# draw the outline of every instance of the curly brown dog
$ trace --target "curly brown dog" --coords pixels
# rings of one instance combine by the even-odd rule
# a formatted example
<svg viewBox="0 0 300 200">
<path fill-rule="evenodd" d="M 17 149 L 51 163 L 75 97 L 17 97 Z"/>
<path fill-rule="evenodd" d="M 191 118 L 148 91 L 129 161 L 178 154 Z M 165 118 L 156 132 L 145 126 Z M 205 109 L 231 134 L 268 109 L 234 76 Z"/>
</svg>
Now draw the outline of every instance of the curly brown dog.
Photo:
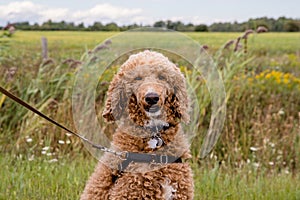
<svg viewBox="0 0 300 200">
<path fill-rule="evenodd" d="M 123 64 L 111 83 L 108 91 L 105 109 L 102 116 L 109 122 L 116 122 L 118 127 L 114 134 L 111 149 L 120 152 L 125 152 L 123 156 L 118 156 L 108 153 L 104 154 L 94 172 L 88 181 L 81 198 L 83 200 L 88 199 L 93 200 L 97 199 L 102 200 L 110 199 L 114 200 L 125 199 L 151 199 L 160 200 L 183 199 L 193 199 L 193 192 L 194 194 L 192 171 L 189 163 L 182 162 L 190 157 L 189 145 L 181 127 L 180 122 L 189 122 L 188 107 L 188 100 L 184 77 L 181 73 L 178 67 L 161 54 L 153 51 L 146 50 L 146 51 L 130 56 L 128 60 Z"/>
</svg>

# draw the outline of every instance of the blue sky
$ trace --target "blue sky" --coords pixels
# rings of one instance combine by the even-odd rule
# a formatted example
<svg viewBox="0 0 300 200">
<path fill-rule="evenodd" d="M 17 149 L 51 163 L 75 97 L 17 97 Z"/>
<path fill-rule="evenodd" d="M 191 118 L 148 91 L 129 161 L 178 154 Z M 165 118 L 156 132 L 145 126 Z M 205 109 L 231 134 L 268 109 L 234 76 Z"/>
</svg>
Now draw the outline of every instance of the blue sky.
<svg viewBox="0 0 300 200">
<path fill-rule="evenodd" d="M 65 21 L 78 23 L 83 22 L 87 25 L 91 24 L 96 21 L 100 21 L 106 23 L 114 21 L 120 25 L 136 23 L 146 25 L 150 25 L 159 20 L 165 20 L 169 19 L 173 21 L 178 20 L 182 21 L 186 23 L 191 22 L 195 24 L 203 23 L 208 24 L 215 22 L 222 22 L 245 21 L 252 18 L 267 16 L 276 18 L 282 16 L 296 18 L 300 18 L 300 4 L 299 0 L 250 0 L 246 1 L 232 0 L 211 0 L 207 1 L 187 0 L 177 2 L 174 0 L 113 0 L 109 1 L 97 0 L 76 0 L 72 1 L 54 0 L 49 1 L 43 0 L 0 0 L 0 26 L 4 25 L 8 22 L 25 21 L 41 23 L 49 19 L 56 21 Z"/>
</svg>

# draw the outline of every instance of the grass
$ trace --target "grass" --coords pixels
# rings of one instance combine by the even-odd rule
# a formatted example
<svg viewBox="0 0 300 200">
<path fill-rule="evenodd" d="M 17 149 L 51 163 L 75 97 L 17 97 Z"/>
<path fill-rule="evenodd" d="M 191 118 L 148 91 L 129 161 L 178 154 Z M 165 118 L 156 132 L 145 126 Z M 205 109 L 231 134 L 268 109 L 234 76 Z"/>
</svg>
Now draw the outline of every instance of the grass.
<svg viewBox="0 0 300 200">
<path fill-rule="evenodd" d="M 71 159 L 67 157 L 63 157 L 56 162 L 48 162 L 52 159 L 45 159 L 39 158 L 29 161 L 23 158 L 13 158 L 9 155 L 3 154 L 0 158 L 0 175 L 1 179 L 0 192 L 0 199 L 6 200 L 25 199 L 37 199 L 41 200 L 46 199 L 79 199 L 80 195 L 89 176 L 92 172 L 96 162 L 94 159 L 82 157 L 80 154 Z M 282 174 L 268 174 L 258 173 L 254 167 L 237 171 L 233 171 L 226 169 L 220 169 L 216 167 L 210 170 L 203 167 L 199 168 L 197 164 L 193 167 L 195 182 L 195 200 L 207 200 L 220 199 L 237 200 L 244 199 L 267 200 L 287 200 L 296 200 L 300 198 L 300 192 L 299 175 L 294 176 L 291 174 L 280 173 Z"/>
<path fill-rule="evenodd" d="M 195 190 L 195 199 L 203 199 L 207 200 L 220 199 L 237 200 L 241 199 L 270 200 L 274 199 L 279 200 L 289 199 L 290 200 L 296 200 L 300 198 L 299 193 L 300 186 L 299 181 L 299 175 L 294 177 L 290 174 L 266 174 L 256 171 L 254 167 L 250 167 L 235 171 L 231 171 L 230 169 L 223 169 L 221 170 L 216 167 L 211 170 L 194 168 L 196 185 Z"/>
<path fill-rule="evenodd" d="M 222 49 L 225 43 L 242 35 L 242 33 L 186 33 L 200 44 L 208 45 L 208 51 L 213 57 L 225 81 L 227 104 L 226 119 L 221 138 L 211 155 L 205 161 L 199 161 L 198 157 L 200 144 L 203 139 L 203 135 L 209 124 L 210 114 L 210 103 L 205 84 L 197 79 L 198 74 L 194 74 L 187 70 L 185 74 L 192 74 L 190 82 L 198 85 L 197 95 L 201 100 L 201 120 L 194 126 L 199 129 L 191 147 L 193 154 L 193 166 L 195 181 L 196 199 L 300 199 L 300 128 L 300 46 L 299 33 L 271 33 L 252 35 L 248 38 L 248 53 L 243 55 L 243 48 L 233 53 L 234 44 L 228 49 Z M 96 162 L 88 156 L 81 143 L 77 138 L 67 136 L 58 128 L 46 122 L 0 94 L 0 199 L 78 199 L 88 177 L 92 172 Z M 115 33 L 106 32 L 33 32 L 19 31 L 11 38 L 0 41 L 0 74 L 3 74 L 0 84 L 4 86 L 46 114 L 74 130 L 72 122 L 71 97 L 74 78 L 77 72 L 76 62 L 82 61 L 84 54 Z M 108 86 L 107 82 L 113 75 L 113 70 L 107 70 L 97 92 L 97 105 L 100 109 Z M 41 37 L 47 37 L 50 60 L 41 60 Z M 214 163 L 220 163 L 219 167 Z"/>
<path fill-rule="evenodd" d="M 6 200 L 23 199 L 79 199 L 79 196 L 83 189 L 86 181 L 89 175 L 92 171 L 95 164 L 93 160 L 89 161 L 79 156 L 73 159 L 73 161 L 68 158 L 62 159 L 57 162 L 54 160 L 40 158 L 30 161 L 19 158 L 13 158 L 9 155 L 1 155 L 0 160 L 1 171 L 0 174 L 1 179 L 0 192 L 0 199 Z"/>
</svg>

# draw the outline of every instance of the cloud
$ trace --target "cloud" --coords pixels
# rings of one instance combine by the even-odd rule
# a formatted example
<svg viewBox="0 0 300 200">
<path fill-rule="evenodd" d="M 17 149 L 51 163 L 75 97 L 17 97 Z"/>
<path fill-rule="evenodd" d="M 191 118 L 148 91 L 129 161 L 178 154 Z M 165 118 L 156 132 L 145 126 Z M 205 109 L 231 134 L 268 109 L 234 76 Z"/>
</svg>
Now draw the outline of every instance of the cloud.
<svg viewBox="0 0 300 200">
<path fill-rule="evenodd" d="M 132 23 L 132 18 L 137 16 L 142 13 L 142 9 L 137 8 L 135 9 L 131 9 L 113 6 L 109 4 L 99 4 L 88 10 L 78 11 L 77 11 L 71 14 L 71 18 L 75 19 L 75 21 L 79 22 L 83 22 L 87 24 L 91 24 L 95 21 L 100 21 L 104 23 L 112 22 L 112 21 L 117 23 L 120 24 L 127 24 Z"/>
<path fill-rule="evenodd" d="M 35 11 L 41 10 L 42 7 L 40 5 L 36 5 L 29 1 L 25 1 L 21 2 L 14 2 L 10 3 L 7 5 L 0 5 L 0 20 L 1 22 L 6 21 L 15 21 L 17 20 L 24 21 L 24 19 L 30 20 L 41 17 L 37 14 L 39 13 Z"/>
<path fill-rule="evenodd" d="M 119 24 L 129 24 L 134 23 L 133 19 L 141 17 L 142 9 L 138 8 L 131 9 L 127 8 L 114 6 L 106 3 L 104 4 L 97 4 L 92 8 L 84 10 L 77 10 L 73 11 L 67 8 L 54 8 L 40 4 L 36 4 L 30 1 L 17 1 L 4 5 L 0 5 L 0 24 L 3 25 L 9 22 L 19 22 L 28 21 L 31 23 L 41 23 L 46 21 L 50 19 L 53 21 L 65 21 L 79 23 L 83 22 L 88 26 L 96 21 L 100 21 L 104 23 L 115 22 Z"/>
<path fill-rule="evenodd" d="M 40 24 L 50 19 L 53 21 L 58 22 L 62 21 L 73 22 L 76 24 L 82 23 L 82 22 L 86 25 L 91 25 L 95 22 L 101 22 L 104 24 L 114 22 L 120 25 L 127 25 L 135 23 L 145 25 L 151 25 L 158 21 L 163 20 L 180 21 L 186 23 L 200 24 L 203 23 L 212 23 L 218 21 L 225 21 L 223 20 L 219 20 L 207 17 L 193 16 L 192 15 L 188 16 L 175 16 L 163 17 L 159 18 L 152 15 L 150 16 L 145 14 L 148 10 L 144 10 L 140 8 L 129 8 L 117 6 L 112 5 L 108 3 L 99 4 L 95 5 L 91 8 L 76 10 L 71 10 L 70 8 L 52 7 L 39 3 L 34 3 L 29 0 L 23 1 L 17 1 L 4 5 L 0 5 L 0 26 L 4 26 L 8 22 L 22 22 L 27 21 L 31 23 L 31 24 L 36 23 Z"/>
<path fill-rule="evenodd" d="M 56 8 L 50 9 L 52 8 L 47 8 L 40 11 L 38 13 L 40 17 L 39 20 L 39 22 L 44 22 L 50 19 L 53 21 L 63 21 L 61 20 L 67 21 L 65 20 L 69 21 L 68 18 L 69 20 L 70 11 L 68 9 L 62 8 Z"/>
</svg>

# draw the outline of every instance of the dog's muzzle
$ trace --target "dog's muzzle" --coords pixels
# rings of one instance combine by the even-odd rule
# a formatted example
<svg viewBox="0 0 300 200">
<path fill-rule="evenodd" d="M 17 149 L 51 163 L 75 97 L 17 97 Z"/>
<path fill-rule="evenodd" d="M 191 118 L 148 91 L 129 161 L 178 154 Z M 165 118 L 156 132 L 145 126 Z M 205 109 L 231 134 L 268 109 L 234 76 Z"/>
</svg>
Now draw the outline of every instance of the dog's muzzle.
<svg viewBox="0 0 300 200">
<path fill-rule="evenodd" d="M 144 99 L 147 104 L 145 108 L 146 111 L 151 113 L 155 113 L 155 112 L 159 111 L 160 107 L 158 104 L 158 103 L 160 99 L 159 95 L 158 94 L 154 92 L 150 92 L 145 95 L 145 99 Z"/>
</svg>

